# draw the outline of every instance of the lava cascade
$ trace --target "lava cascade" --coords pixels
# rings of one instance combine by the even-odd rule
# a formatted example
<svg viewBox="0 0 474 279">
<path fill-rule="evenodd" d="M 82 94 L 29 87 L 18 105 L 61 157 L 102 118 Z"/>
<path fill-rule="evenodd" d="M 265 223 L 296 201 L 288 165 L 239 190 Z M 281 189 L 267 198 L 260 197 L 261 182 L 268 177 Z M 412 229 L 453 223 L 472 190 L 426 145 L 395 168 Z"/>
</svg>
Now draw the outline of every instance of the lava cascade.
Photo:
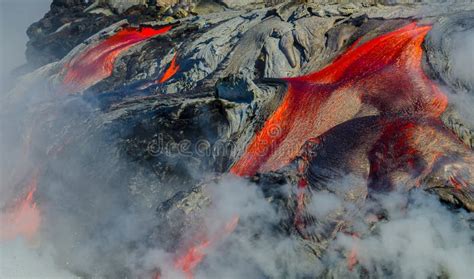
<svg viewBox="0 0 474 279">
<path fill-rule="evenodd" d="M 166 26 L 158 29 L 149 27 L 135 28 L 125 28 L 116 33 L 105 40 L 93 46 L 89 47 L 83 52 L 77 55 L 66 65 L 63 83 L 66 91 L 71 92 L 76 92 L 84 90 L 105 78 L 109 77 L 112 73 L 114 64 L 119 55 L 133 46 L 149 38 L 168 32 L 172 27 Z"/>
<path fill-rule="evenodd" d="M 424 73 L 421 66 L 422 54 L 422 43 L 431 26 L 421 26 L 413 23 L 359 45 L 352 47 L 331 64 L 320 71 L 305 76 L 284 79 L 288 82 L 288 90 L 281 104 L 265 123 L 260 132 L 254 137 L 244 153 L 231 169 L 232 173 L 241 176 L 250 176 L 258 172 L 273 171 L 287 164 L 295 158 L 303 145 L 308 139 L 317 137 L 333 127 L 354 117 L 365 108 L 376 108 L 381 115 L 417 115 L 437 117 L 444 111 L 447 105 L 447 98 L 428 78 Z"/>
</svg>

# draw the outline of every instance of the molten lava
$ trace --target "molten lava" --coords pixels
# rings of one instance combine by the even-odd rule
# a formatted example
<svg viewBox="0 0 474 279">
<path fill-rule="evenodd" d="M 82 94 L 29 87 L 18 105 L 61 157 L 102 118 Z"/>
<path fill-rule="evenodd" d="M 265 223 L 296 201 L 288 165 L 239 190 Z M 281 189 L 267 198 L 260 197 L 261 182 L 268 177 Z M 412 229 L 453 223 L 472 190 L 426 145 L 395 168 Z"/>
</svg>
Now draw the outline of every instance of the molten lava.
<svg viewBox="0 0 474 279">
<path fill-rule="evenodd" d="M 180 67 L 177 63 L 176 61 L 177 59 L 177 54 L 175 54 L 168 67 L 161 78 L 160 79 L 158 83 L 163 83 L 170 79 L 172 77 L 179 71 Z"/>
<path fill-rule="evenodd" d="M 436 118 L 395 118 L 390 120 L 384 119 L 379 120 L 380 130 L 374 137 L 378 139 L 367 154 L 370 163 L 369 180 L 369 187 L 374 190 L 392 190 L 398 185 L 409 185 L 419 187 L 428 176 L 446 167 L 454 162 L 460 170 L 449 171 L 445 170 L 440 172 L 450 176 L 445 186 L 451 186 L 460 191 L 468 190 L 468 184 L 465 180 L 464 173 L 473 173 L 474 168 L 468 164 L 472 159 L 471 151 L 456 138 L 449 130 L 445 129 L 440 119 Z"/>
<path fill-rule="evenodd" d="M 220 240 L 224 239 L 228 235 L 234 231 L 237 225 L 239 220 L 239 216 L 234 216 L 221 230 L 214 234 L 209 238 L 202 241 L 197 245 L 193 246 L 187 250 L 185 254 L 177 259 L 175 262 L 175 268 L 184 272 L 187 278 L 189 279 L 193 278 L 193 271 L 196 266 L 202 261 L 205 256 L 205 250 Z"/>
<path fill-rule="evenodd" d="M 210 246 L 210 241 L 206 240 L 208 241 L 203 241 L 197 245 L 190 248 L 185 254 L 185 255 L 177 259 L 175 263 L 175 268 L 182 270 L 186 274 L 187 278 L 193 278 L 193 274 L 192 272 L 195 267 L 202 261 L 205 255 L 205 250 Z"/>
<path fill-rule="evenodd" d="M 71 59 L 71 61 L 66 65 L 63 83 L 65 88 L 69 92 L 76 92 L 84 90 L 105 78 L 109 77 L 112 73 L 114 64 L 119 55 L 133 46 L 149 38 L 168 32 L 172 27 L 166 26 L 158 29 L 149 27 L 135 28 L 125 28 L 116 33 L 105 40 L 95 45 L 89 47 Z"/>
<path fill-rule="evenodd" d="M 281 104 L 266 122 L 261 130 L 253 139 L 240 159 L 232 168 L 231 172 L 240 176 L 250 176 L 258 172 L 265 172 L 277 170 L 294 159 L 307 139 L 317 137 L 337 125 L 355 117 L 360 112 L 376 109 L 380 115 L 417 115 L 437 117 L 444 111 L 447 105 L 447 98 L 427 77 L 421 68 L 422 52 L 422 43 L 431 26 L 420 26 L 414 23 L 404 27 L 371 40 L 360 45 L 352 47 L 331 64 L 318 72 L 299 77 L 285 79 L 289 85 L 288 90 Z"/>
<path fill-rule="evenodd" d="M 37 187 L 37 176 L 34 175 L 28 185 L 28 191 L 24 198 L 18 201 L 11 209 L 4 213 L 0 213 L 0 240 L 10 240 L 20 236 L 24 237 L 29 240 L 33 240 L 39 228 L 41 221 L 41 216 L 34 198 Z"/>
<path fill-rule="evenodd" d="M 258 172 L 273 171 L 291 162 L 300 152 L 302 146 L 310 140 L 318 141 L 317 137 L 334 127 L 355 117 L 360 113 L 373 110 L 383 116 L 419 116 L 437 118 L 443 113 L 447 105 L 447 98 L 425 75 L 421 66 L 423 39 L 432 27 L 422 26 L 413 23 L 359 45 L 359 40 L 344 54 L 322 70 L 305 76 L 284 79 L 288 82 L 288 90 L 281 104 L 265 123 L 260 132 L 256 134 L 243 155 L 229 171 L 239 176 L 250 176 Z M 192 277 L 191 271 L 204 257 L 203 251 L 209 244 L 209 240 L 189 249 L 187 254 L 178 260 L 176 266 Z M 303 230 L 302 212 L 304 208 L 304 193 L 308 182 L 302 177 L 298 186 L 299 190 L 295 220 L 295 225 L 299 230 Z M 348 264 L 350 270 L 357 262 L 356 249 L 349 253 Z M 411 149 L 402 152 L 412 153 Z"/>
</svg>

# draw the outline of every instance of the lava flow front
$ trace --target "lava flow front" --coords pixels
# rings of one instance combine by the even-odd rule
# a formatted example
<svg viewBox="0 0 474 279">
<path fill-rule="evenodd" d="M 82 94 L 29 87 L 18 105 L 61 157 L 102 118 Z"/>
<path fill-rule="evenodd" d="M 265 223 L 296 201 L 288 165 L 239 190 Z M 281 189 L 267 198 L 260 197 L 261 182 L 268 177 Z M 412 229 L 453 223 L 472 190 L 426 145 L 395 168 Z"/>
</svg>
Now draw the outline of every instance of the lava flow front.
<svg viewBox="0 0 474 279">
<path fill-rule="evenodd" d="M 168 32 L 173 26 L 166 26 L 156 29 L 150 27 L 134 28 L 125 28 L 96 45 L 89 47 L 85 50 L 74 57 L 67 64 L 65 68 L 66 71 L 63 82 L 66 91 L 71 92 L 76 92 L 84 90 L 105 78 L 109 77 L 112 73 L 115 61 L 120 54 L 135 45 L 149 38 Z"/>
<path fill-rule="evenodd" d="M 426 76 L 421 68 L 422 50 L 421 46 L 425 36 L 432 27 L 422 26 L 412 23 L 402 28 L 353 47 L 327 67 L 318 72 L 300 77 L 284 79 L 289 83 L 289 88 L 281 104 L 250 143 L 240 160 L 232 167 L 231 172 L 240 176 L 250 176 L 258 172 L 274 171 L 293 160 L 307 140 L 318 136 L 335 126 L 366 112 L 375 110 L 378 115 L 417 115 L 437 117 L 444 111 L 447 105 L 447 98 Z"/>
</svg>

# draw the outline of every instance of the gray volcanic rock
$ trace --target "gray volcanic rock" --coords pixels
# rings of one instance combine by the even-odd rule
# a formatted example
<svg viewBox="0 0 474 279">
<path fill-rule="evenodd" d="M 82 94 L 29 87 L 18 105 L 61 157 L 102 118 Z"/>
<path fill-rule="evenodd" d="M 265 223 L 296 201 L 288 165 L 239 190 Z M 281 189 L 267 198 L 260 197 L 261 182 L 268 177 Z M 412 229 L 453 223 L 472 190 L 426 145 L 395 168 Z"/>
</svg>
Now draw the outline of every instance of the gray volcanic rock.
<svg viewBox="0 0 474 279">
<path fill-rule="evenodd" d="M 30 67 L 38 67 L 58 60 L 63 57 L 76 46 L 97 32 L 117 21 L 117 18 L 85 13 L 86 4 L 82 1 L 66 2 L 54 1 L 51 6 L 51 10 L 39 21 L 33 24 L 28 28 L 27 33 L 29 40 L 27 44 L 26 57 Z"/>
<path fill-rule="evenodd" d="M 443 117 L 443 121 L 449 127 L 469 146 L 474 147 L 474 124 L 472 121 L 472 109 L 467 107 L 463 96 L 474 96 L 474 76 L 471 68 L 472 54 L 471 48 L 474 31 L 474 14 L 468 11 L 442 17 L 434 24 L 433 29 L 428 36 L 425 43 L 428 73 L 452 90 L 453 106 Z M 466 121 L 462 121 L 463 118 L 470 120 Z"/>
</svg>

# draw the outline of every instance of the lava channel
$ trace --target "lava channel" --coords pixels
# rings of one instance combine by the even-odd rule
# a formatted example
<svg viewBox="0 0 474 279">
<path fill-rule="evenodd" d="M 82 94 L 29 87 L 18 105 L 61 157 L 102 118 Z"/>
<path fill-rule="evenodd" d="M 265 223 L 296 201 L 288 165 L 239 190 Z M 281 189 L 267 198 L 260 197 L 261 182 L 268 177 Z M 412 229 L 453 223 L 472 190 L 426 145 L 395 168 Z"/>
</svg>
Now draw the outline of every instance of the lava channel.
<svg viewBox="0 0 474 279">
<path fill-rule="evenodd" d="M 284 79 L 288 82 L 288 90 L 281 104 L 265 123 L 260 132 L 256 134 L 244 153 L 231 169 L 231 173 L 241 176 L 250 176 L 258 172 L 267 172 L 276 170 L 286 165 L 295 158 L 306 141 L 311 138 L 317 137 L 333 127 L 368 111 L 382 115 L 418 115 L 434 117 L 440 116 L 447 106 L 447 98 L 422 70 L 422 44 L 425 36 L 430 30 L 431 26 L 420 26 L 413 23 L 406 26 L 351 48 L 332 63 L 320 71 L 305 76 Z"/>
<path fill-rule="evenodd" d="M 93 46 L 89 47 L 74 57 L 66 64 L 63 82 L 64 89 L 68 92 L 77 92 L 82 91 L 97 83 L 105 78 L 109 77 L 112 73 L 115 61 L 120 54 L 139 43 L 152 37 L 163 34 L 171 30 L 172 26 L 167 26 L 156 29 L 150 27 L 134 28 L 125 28 L 119 31 L 105 40 Z"/>
<path fill-rule="evenodd" d="M 239 176 L 251 176 L 258 172 L 267 172 L 276 170 L 290 163 L 299 153 L 302 147 L 308 140 L 316 138 L 335 126 L 368 112 L 384 116 L 419 116 L 437 118 L 444 112 L 447 106 L 447 97 L 441 91 L 424 73 L 421 64 L 423 52 L 422 43 L 431 26 L 419 26 L 414 22 L 399 29 L 358 45 L 353 46 L 330 65 L 317 72 L 300 77 L 283 79 L 288 82 L 288 90 L 281 104 L 265 123 L 263 127 L 251 141 L 242 157 L 235 164 L 229 172 Z M 176 262 L 193 262 L 176 266 L 192 278 L 192 270 L 204 256 L 194 257 L 194 252 L 199 246 L 189 248 L 187 253 Z M 354 266 L 356 259 L 355 254 L 351 256 L 350 263 Z M 297 218 L 295 225 L 302 226 Z"/>
</svg>

